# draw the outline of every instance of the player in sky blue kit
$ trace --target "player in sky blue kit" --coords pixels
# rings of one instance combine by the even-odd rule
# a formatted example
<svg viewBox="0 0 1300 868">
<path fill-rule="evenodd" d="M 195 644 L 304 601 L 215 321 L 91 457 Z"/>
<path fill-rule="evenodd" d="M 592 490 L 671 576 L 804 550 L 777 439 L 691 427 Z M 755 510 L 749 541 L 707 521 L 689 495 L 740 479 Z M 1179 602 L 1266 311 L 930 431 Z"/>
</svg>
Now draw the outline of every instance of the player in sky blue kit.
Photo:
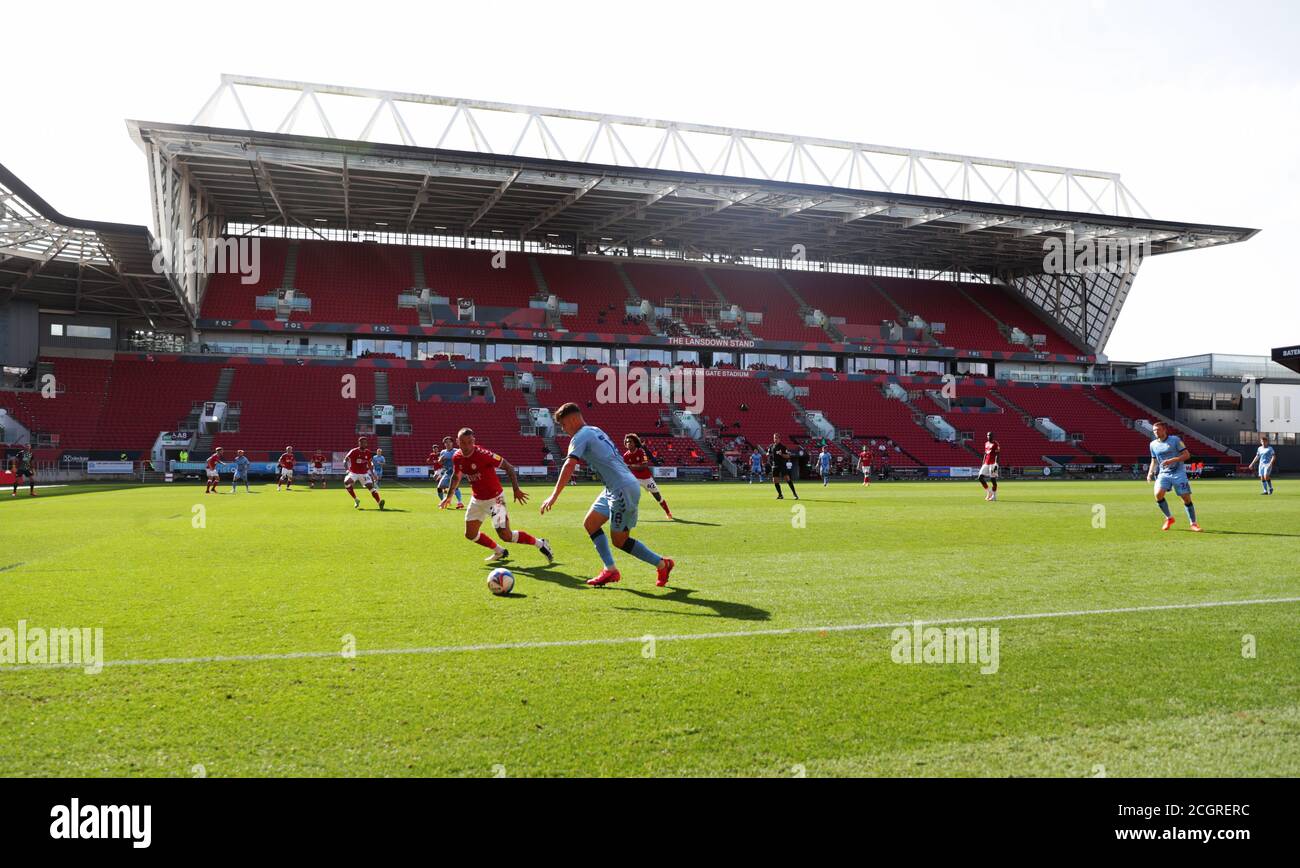
<svg viewBox="0 0 1300 868">
<path fill-rule="evenodd" d="M 750 477 L 749 481 L 752 485 L 756 478 L 759 483 L 763 483 L 763 453 L 756 448 L 750 457 Z"/>
<path fill-rule="evenodd" d="M 559 407 L 554 414 L 555 421 L 571 439 L 568 453 L 553 491 L 540 507 L 542 515 L 552 508 L 575 472 L 580 460 L 599 476 L 605 487 L 592 505 L 584 520 L 584 528 L 589 535 L 604 565 L 603 570 L 586 584 L 597 587 L 621 580 L 603 525 L 609 521 L 613 541 L 619 548 L 657 569 L 657 586 L 664 587 L 675 564 L 672 559 L 661 557 L 630 535 L 637 522 L 641 488 L 613 441 L 601 429 L 585 424 L 578 405 L 570 402 Z"/>
<path fill-rule="evenodd" d="M 451 484 L 455 475 L 454 464 L 457 451 L 453 437 L 447 436 L 442 441 L 443 449 L 439 452 L 429 454 L 430 463 L 434 464 L 440 468 L 436 483 L 438 497 L 441 503 L 446 493 L 445 489 Z M 464 509 L 461 492 L 458 485 L 454 492 L 457 502 L 457 510 Z"/>
<path fill-rule="evenodd" d="M 818 457 L 818 461 L 819 471 L 822 478 L 824 487 L 828 486 L 831 473 L 831 456 L 828 446 L 823 445 Z"/>
<path fill-rule="evenodd" d="M 249 472 L 250 461 L 243 450 L 238 450 L 236 458 L 233 463 L 232 482 L 232 494 L 237 493 L 237 485 L 241 479 L 245 486 L 246 493 L 251 493 L 248 476 Z"/>
<path fill-rule="evenodd" d="M 383 474 L 383 469 L 386 461 L 381 448 L 376 448 L 371 463 L 372 465 L 371 476 L 375 489 L 379 489 L 379 484 Z"/>
<path fill-rule="evenodd" d="M 1200 532 L 1186 469 L 1186 462 L 1191 455 L 1179 436 L 1170 434 L 1166 423 L 1159 421 L 1154 424 L 1155 437 L 1150 444 L 1151 461 L 1147 476 L 1147 482 L 1155 482 L 1154 494 L 1157 504 L 1166 518 L 1161 530 L 1169 530 L 1175 522 L 1165 498 L 1168 491 L 1172 490 L 1182 498 L 1192 531 Z"/>
<path fill-rule="evenodd" d="M 1271 477 L 1275 460 L 1275 450 L 1270 444 L 1268 435 L 1260 433 L 1259 438 L 1260 444 L 1255 455 L 1249 466 L 1253 469 L 1258 463 L 1258 473 L 1263 490 L 1262 495 L 1270 495 L 1274 492 Z"/>
</svg>

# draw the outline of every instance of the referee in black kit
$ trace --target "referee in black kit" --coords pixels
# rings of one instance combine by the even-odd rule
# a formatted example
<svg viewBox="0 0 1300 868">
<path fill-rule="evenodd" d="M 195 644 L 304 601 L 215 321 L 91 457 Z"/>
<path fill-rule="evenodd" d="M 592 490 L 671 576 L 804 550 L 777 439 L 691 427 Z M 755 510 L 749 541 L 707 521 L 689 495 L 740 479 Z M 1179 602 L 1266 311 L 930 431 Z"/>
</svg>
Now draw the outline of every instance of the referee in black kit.
<svg viewBox="0 0 1300 868">
<path fill-rule="evenodd" d="M 799 498 L 793 482 L 792 469 L 792 462 L 787 447 L 781 442 L 779 433 L 773 433 L 773 443 L 768 447 L 767 454 L 770 473 L 777 492 L 777 499 L 784 499 L 781 488 L 782 478 L 789 486 L 792 494 L 797 501 Z"/>
</svg>

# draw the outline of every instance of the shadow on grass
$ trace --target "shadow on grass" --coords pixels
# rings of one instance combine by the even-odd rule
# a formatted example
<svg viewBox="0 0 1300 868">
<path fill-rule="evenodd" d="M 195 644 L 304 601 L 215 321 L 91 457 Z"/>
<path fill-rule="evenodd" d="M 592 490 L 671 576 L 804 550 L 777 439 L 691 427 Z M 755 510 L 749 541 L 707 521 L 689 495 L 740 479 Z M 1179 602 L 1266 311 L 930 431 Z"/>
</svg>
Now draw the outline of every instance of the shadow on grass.
<svg viewBox="0 0 1300 868">
<path fill-rule="evenodd" d="M 689 613 L 693 616 L 717 618 L 744 621 L 765 621 L 770 619 L 770 612 L 747 604 L 695 597 L 693 589 L 678 587 L 669 588 L 666 593 L 643 591 L 628 587 L 608 586 L 645 599 L 658 602 L 665 601 L 712 609 L 712 614 L 703 612 Z M 625 607 L 619 606 L 619 610 L 651 612 L 658 614 L 683 614 L 669 612 L 663 609 L 639 607 Z"/>
<path fill-rule="evenodd" d="M 132 489 L 142 489 L 146 487 L 136 483 L 108 484 L 110 483 L 88 484 L 81 483 L 64 485 L 56 483 L 50 483 L 52 487 L 44 488 L 38 481 L 37 486 L 37 494 L 34 498 L 30 496 L 26 486 L 20 486 L 17 497 L 12 496 L 12 486 L 3 486 L 0 490 L 0 502 L 7 501 L 17 502 L 78 494 L 102 492 L 109 492 Z"/>
<path fill-rule="evenodd" d="M 1217 530 L 1215 529 L 1203 529 L 1202 533 L 1209 535 L 1240 535 L 1270 537 L 1300 538 L 1300 533 L 1259 532 L 1251 531 Z"/>
<path fill-rule="evenodd" d="M 585 580 L 555 569 L 559 562 L 553 564 L 531 567 L 522 567 L 511 564 L 508 568 L 514 573 L 533 579 L 575 589 L 587 589 Z M 495 567 L 499 562 L 494 562 L 491 566 Z"/>
</svg>

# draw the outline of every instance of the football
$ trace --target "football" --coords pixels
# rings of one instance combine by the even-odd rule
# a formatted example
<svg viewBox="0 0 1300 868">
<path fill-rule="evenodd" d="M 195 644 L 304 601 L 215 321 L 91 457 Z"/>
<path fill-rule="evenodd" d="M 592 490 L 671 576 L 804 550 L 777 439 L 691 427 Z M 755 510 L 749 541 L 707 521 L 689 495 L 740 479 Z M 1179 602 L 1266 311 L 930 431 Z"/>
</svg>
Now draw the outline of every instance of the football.
<svg viewBox="0 0 1300 868">
<path fill-rule="evenodd" d="M 490 573 L 487 580 L 487 585 L 492 594 L 499 596 L 507 595 L 511 593 L 514 587 L 515 579 L 512 572 L 505 568 L 497 568 Z"/>
</svg>

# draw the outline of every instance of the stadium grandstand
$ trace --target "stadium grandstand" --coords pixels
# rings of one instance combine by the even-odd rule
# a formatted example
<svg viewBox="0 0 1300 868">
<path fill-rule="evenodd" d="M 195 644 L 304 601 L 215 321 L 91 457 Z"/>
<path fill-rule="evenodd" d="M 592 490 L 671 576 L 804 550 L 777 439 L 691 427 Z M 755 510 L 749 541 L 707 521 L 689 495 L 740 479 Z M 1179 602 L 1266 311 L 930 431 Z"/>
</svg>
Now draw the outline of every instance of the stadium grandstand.
<svg viewBox="0 0 1300 868">
<path fill-rule="evenodd" d="M 32 446 L 46 471 L 150 474 L 197 469 L 213 444 L 244 449 L 255 462 L 271 462 L 288 443 L 300 453 L 345 451 L 360 432 L 375 436 L 403 475 L 417 476 L 434 444 L 465 423 L 528 474 L 553 473 L 565 446 L 548 411 L 570 399 L 610 433 L 638 432 L 663 477 L 736 479 L 775 433 L 810 455 L 827 442 L 845 469 L 867 448 L 890 475 L 935 478 L 974 475 L 986 430 L 1001 440 L 1004 471 L 1023 476 L 1123 473 L 1146 461 L 1151 422 L 1163 418 L 1184 435 L 1207 473 L 1236 473 L 1245 440 L 1211 432 L 1140 386 L 1148 380 L 1106 358 L 1105 347 L 1139 270 L 1136 256 L 1119 268 L 1053 270 L 1044 254 L 1050 242 L 1136 249 L 1155 256 L 1248 240 L 1257 230 L 1152 219 L 1117 174 L 704 125 L 240 76 L 226 76 L 190 124 L 128 121 L 148 168 L 153 223 L 132 227 L 67 218 L 0 166 L 0 335 L 4 359 L 2 441 Z M 602 403 L 596 373 L 603 367 L 700 370 L 704 405 Z"/>
</svg>

